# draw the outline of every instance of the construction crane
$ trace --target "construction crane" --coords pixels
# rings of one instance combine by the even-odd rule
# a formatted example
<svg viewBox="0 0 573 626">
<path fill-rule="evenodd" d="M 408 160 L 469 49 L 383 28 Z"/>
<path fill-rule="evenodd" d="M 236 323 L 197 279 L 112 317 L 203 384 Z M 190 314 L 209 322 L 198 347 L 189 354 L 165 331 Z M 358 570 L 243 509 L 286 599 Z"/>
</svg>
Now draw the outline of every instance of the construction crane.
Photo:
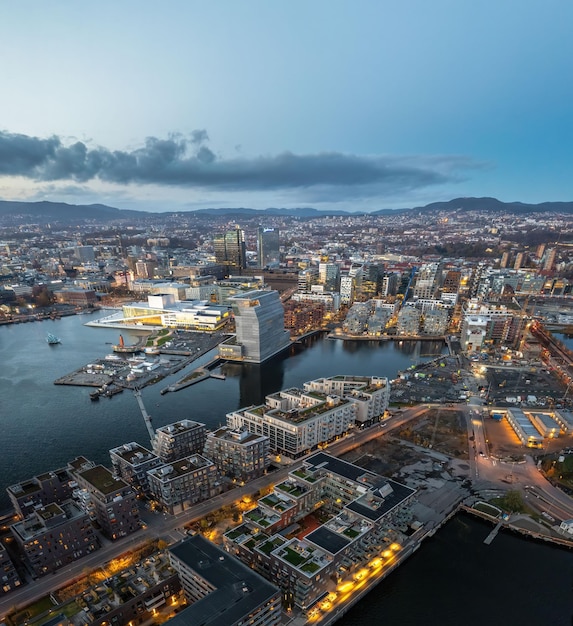
<svg viewBox="0 0 573 626">
<path fill-rule="evenodd" d="M 140 390 L 136 387 L 133 392 L 135 397 L 137 401 L 149 434 L 152 445 L 153 443 L 155 433 L 152 425 L 152 421 L 151 417 L 147 412 L 144 405 L 141 394 Z"/>
</svg>

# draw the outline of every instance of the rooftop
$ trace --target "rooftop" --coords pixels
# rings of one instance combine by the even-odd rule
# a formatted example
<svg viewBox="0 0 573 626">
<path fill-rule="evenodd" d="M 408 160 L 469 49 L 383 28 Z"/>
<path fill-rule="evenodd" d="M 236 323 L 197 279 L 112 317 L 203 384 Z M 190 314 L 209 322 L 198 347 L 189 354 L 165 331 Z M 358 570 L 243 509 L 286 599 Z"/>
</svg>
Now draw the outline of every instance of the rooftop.
<svg viewBox="0 0 573 626">
<path fill-rule="evenodd" d="M 114 478 L 110 470 L 101 465 L 99 465 L 79 473 L 81 477 L 92 485 L 96 489 L 105 495 L 124 489 L 127 485 L 123 480 Z"/>
<path fill-rule="evenodd" d="M 184 540 L 170 548 L 170 553 L 215 589 L 211 593 L 194 603 L 169 621 L 172 626 L 187 626 L 191 624 L 198 626 L 226 626 L 236 623 L 263 604 L 280 595 L 279 589 L 238 560 L 199 535 Z"/>
</svg>

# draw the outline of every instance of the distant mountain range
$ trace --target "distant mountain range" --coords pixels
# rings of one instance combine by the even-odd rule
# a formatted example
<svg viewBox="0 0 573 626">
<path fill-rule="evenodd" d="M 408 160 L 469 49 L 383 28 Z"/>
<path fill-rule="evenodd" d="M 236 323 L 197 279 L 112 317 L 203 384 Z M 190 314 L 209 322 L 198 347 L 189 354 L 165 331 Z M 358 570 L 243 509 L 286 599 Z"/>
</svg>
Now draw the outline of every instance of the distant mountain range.
<svg viewBox="0 0 573 626">
<path fill-rule="evenodd" d="M 45 201 L 41 202 L 24 202 L 0 201 L 0 218 L 11 218 L 22 222 L 25 217 L 35 222 L 45 223 L 52 221 L 75 223 L 87 220 L 104 222 L 127 219 L 164 216 L 183 213 L 183 211 L 160 213 L 120 209 L 100 204 L 80 205 Z M 495 198 L 483 197 L 454 198 L 449 201 L 432 203 L 425 206 L 406 209 L 385 209 L 368 213 L 372 215 L 395 215 L 399 213 L 423 213 L 465 211 L 508 212 L 517 214 L 542 213 L 552 212 L 561 213 L 573 213 L 573 202 L 546 202 L 538 204 L 530 204 L 518 202 L 503 202 Z M 201 216 L 223 216 L 254 217 L 258 215 L 270 215 L 309 218 L 330 215 L 356 215 L 361 214 L 344 211 L 323 211 L 312 208 L 269 208 L 261 210 L 245 208 L 212 208 L 186 212 Z"/>
</svg>

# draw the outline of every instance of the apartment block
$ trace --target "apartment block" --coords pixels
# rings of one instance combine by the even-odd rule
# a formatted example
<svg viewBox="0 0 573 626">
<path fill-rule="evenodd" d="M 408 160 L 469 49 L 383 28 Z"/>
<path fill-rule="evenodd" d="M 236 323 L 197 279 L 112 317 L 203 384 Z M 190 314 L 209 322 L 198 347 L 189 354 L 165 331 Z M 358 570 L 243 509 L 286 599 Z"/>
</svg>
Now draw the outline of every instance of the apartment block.
<svg viewBox="0 0 573 626">
<path fill-rule="evenodd" d="M 52 502 L 61 503 L 71 498 L 74 485 L 73 480 L 66 468 L 61 468 L 34 477 L 11 486 L 7 488 L 8 495 L 15 510 L 20 516 L 24 518 L 31 514 L 39 506 L 44 506 Z"/>
<path fill-rule="evenodd" d="M 340 375 L 329 378 L 322 378 L 304 383 L 303 387 L 306 392 L 316 392 L 343 397 L 355 403 L 356 407 L 355 421 L 358 426 L 364 426 L 380 420 L 389 406 L 390 386 L 387 378 L 374 376 L 370 377 L 360 376 Z"/>
<path fill-rule="evenodd" d="M 157 501 L 165 511 L 171 514 L 176 514 L 188 509 L 195 504 L 208 499 L 221 493 L 220 474 L 215 464 L 201 455 L 196 454 L 158 467 L 148 471 L 149 491 L 150 497 Z"/>
<path fill-rule="evenodd" d="M 234 557 L 199 535 L 197 535 L 172 546 L 169 551 L 172 565 L 179 575 L 184 591 L 190 606 L 169 621 L 172 626 L 186 626 L 190 624 L 207 624 L 211 626 L 238 626 L 249 624 L 260 626 L 278 626 L 281 619 L 281 593 L 278 587 L 268 581 Z"/>
<path fill-rule="evenodd" d="M 186 419 L 173 423 L 156 429 L 153 444 L 153 453 L 159 457 L 163 463 L 170 463 L 193 454 L 202 453 L 207 435 L 205 424 Z"/>
<path fill-rule="evenodd" d="M 75 474 L 79 488 L 74 495 L 89 514 L 100 526 L 103 532 L 108 538 L 115 540 L 128 535 L 140 529 L 139 511 L 135 492 L 125 481 L 115 478 L 110 470 L 101 465 L 97 465 L 91 468 Z"/>
<path fill-rule="evenodd" d="M 99 543 L 92 525 L 89 516 L 71 501 L 60 504 L 52 503 L 38 509 L 23 520 L 12 525 L 10 529 L 17 543 L 30 565 L 35 575 L 40 576 L 56 570 L 90 553 L 99 548 Z"/>
<path fill-rule="evenodd" d="M 269 436 L 271 451 L 293 458 L 297 458 L 316 448 L 321 444 L 331 441 L 347 433 L 354 425 L 356 414 L 356 405 L 351 400 L 315 392 L 306 393 L 294 388 L 267 395 L 265 405 L 246 408 L 227 414 L 227 426 L 232 429 L 245 429 L 254 434 Z"/>
<path fill-rule="evenodd" d="M 215 463 L 223 475 L 245 481 L 251 480 L 264 474 L 270 463 L 270 445 L 268 436 L 253 434 L 245 430 L 232 430 L 227 427 L 221 427 L 215 431 L 208 433 L 203 454 Z"/>
<path fill-rule="evenodd" d="M 13 590 L 19 587 L 22 583 L 13 563 L 4 546 L 5 545 L 0 544 L 0 596 Z"/>
<path fill-rule="evenodd" d="M 333 591 L 342 571 L 360 570 L 377 553 L 386 553 L 386 559 L 391 558 L 391 553 L 401 547 L 395 543 L 396 533 L 391 527 L 392 523 L 406 513 L 415 495 L 415 490 L 355 465 L 319 452 L 303 462 L 302 467 L 292 471 L 282 487 L 277 485 L 273 492 L 274 500 L 267 502 L 269 496 L 259 499 L 256 509 L 244 515 L 244 523 L 223 535 L 225 549 L 280 586 L 285 600 L 291 606 L 296 605 L 308 615 L 314 605 L 329 592 Z M 328 521 L 301 538 L 288 539 L 277 532 L 282 527 L 275 521 L 278 516 L 288 514 L 290 519 L 283 519 L 282 524 L 295 521 L 320 507 L 331 516 Z M 296 512 L 293 500 L 302 498 Z"/>
<path fill-rule="evenodd" d="M 130 442 L 110 450 L 110 455 L 113 471 L 116 476 L 122 479 L 132 487 L 137 493 L 147 495 L 149 491 L 148 477 L 147 472 L 155 467 L 163 464 L 163 461 L 154 453 L 135 442 Z"/>
</svg>

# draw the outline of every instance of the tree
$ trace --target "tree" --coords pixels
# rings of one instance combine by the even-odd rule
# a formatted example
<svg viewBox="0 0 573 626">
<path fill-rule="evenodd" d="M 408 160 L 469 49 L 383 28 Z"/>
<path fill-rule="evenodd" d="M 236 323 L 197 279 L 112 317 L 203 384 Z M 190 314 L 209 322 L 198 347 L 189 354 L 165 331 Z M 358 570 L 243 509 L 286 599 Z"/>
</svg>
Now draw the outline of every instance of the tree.
<svg viewBox="0 0 573 626">
<path fill-rule="evenodd" d="M 516 490 L 509 490 L 505 495 L 502 501 L 504 508 L 511 512 L 522 512 L 525 508 L 523 497 L 521 492 Z"/>
</svg>

